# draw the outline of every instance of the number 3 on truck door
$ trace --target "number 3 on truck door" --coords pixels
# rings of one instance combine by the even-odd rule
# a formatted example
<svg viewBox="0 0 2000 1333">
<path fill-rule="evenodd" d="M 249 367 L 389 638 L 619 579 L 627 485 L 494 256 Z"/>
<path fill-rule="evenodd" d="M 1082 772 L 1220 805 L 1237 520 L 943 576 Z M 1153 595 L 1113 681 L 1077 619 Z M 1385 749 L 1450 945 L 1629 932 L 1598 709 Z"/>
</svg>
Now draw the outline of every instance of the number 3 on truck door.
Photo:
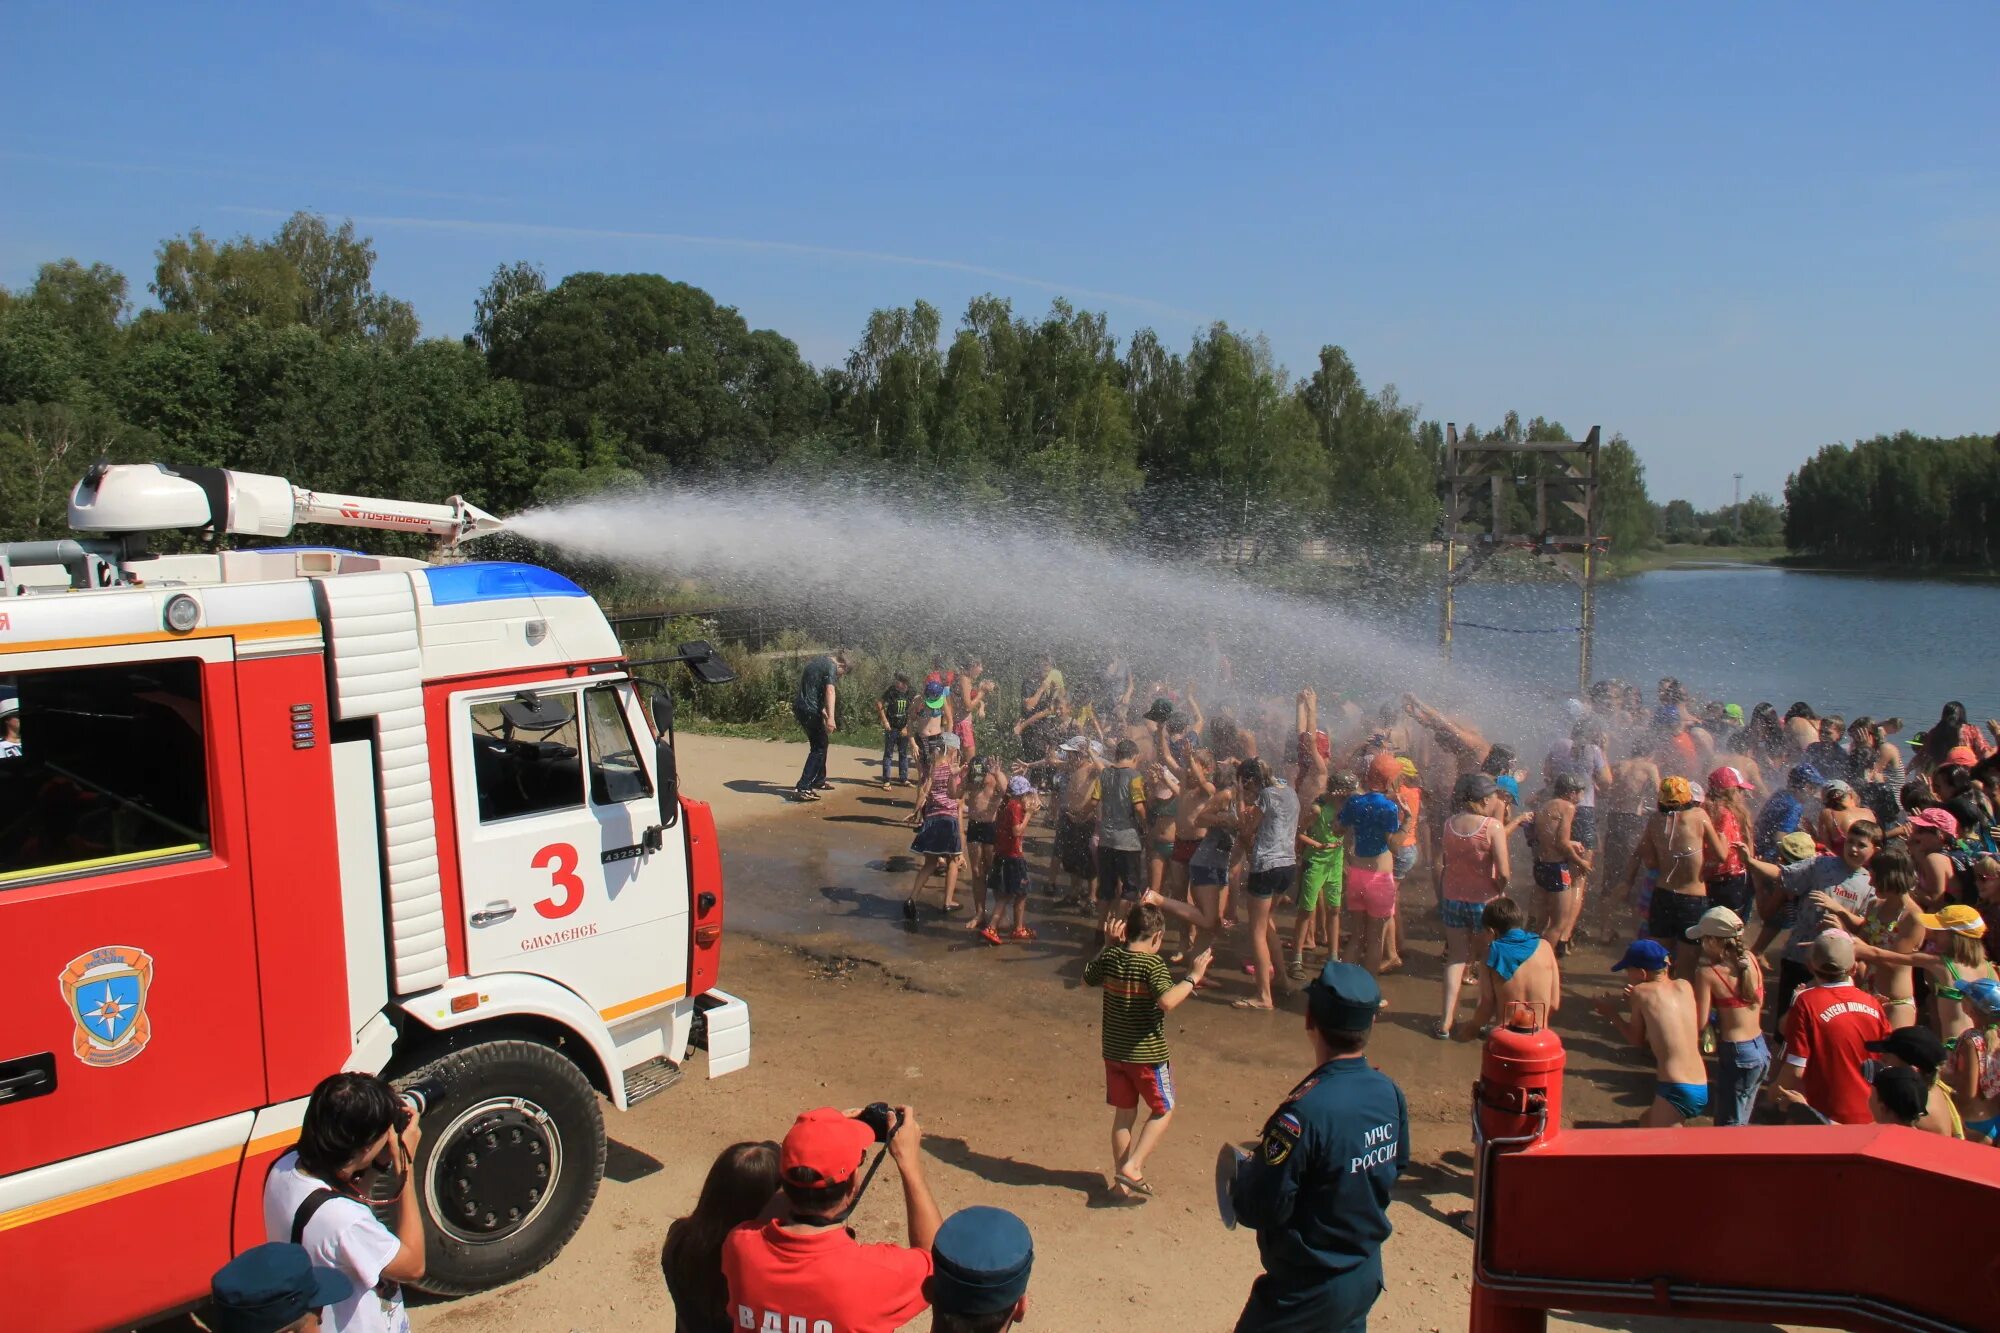
<svg viewBox="0 0 2000 1333">
<path fill-rule="evenodd" d="M 534 903 L 535 910 L 545 918 L 557 919 L 571 915 L 583 902 L 586 885 L 575 873 L 578 861 L 576 849 L 568 843 L 557 843 L 541 848 L 530 863 L 535 869 L 548 869 L 552 886 L 562 895 L 539 900 Z"/>
</svg>

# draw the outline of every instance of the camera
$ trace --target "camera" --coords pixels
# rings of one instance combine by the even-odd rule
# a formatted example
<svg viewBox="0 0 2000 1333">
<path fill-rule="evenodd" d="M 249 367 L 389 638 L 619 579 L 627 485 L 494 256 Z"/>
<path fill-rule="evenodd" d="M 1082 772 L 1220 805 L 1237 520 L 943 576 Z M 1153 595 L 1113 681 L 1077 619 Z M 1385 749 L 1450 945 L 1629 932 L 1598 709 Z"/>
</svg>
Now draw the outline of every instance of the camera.
<svg viewBox="0 0 2000 1333">
<path fill-rule="evenodd" d="M 876 1142 L 886 1144 L 902 1126 L 905 1118 L 901 1109 L 878 1101 L 865 1107 L 854 1117 L 873 1130 Z"/>
<path fill-rule="evenodd" d="M 443 1096 L 445 1089 L 435 1082 L 420 1081 L 396 1088 L 395 1128 L 399 1133 L 410 1125 L 413 1119 L 421 1119 L 429 1105 Z"/>
</svg>

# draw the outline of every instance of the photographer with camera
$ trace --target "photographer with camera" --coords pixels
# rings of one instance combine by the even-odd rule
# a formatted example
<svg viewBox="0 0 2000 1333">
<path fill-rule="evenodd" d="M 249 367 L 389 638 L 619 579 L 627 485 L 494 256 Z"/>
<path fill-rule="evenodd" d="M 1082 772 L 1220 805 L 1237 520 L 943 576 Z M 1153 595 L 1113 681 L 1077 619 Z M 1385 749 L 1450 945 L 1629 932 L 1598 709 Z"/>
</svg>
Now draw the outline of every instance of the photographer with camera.
<svg viewBox="0 0 2000 1333">
<path fill-rule="evenodd" d="M 374 1075 L 350 1072 L 322 1079 L 309 1098 L 296 1147 L 276 1160 L 264 1184 L 264 1217 L 268 1241 L 302 1245 L 314 1266 L 336 1270 L 354 1283 L 353 1294 L 323 1311 L 322 1322 L 328 1333 L 408 1333 L 410 1327 L 400 1284 L 423 1277 L 425 1269 L 424 1237 L 412 1164 L 420 1138 L 416 1105 Z M 395 1230 L 383 1225 L 368 1200 L 394 1197 Z"/>
<path fill-rule="evenodd" d="M 786 1204 L 781 1217 L 737 1228 L 723 1244 L 723 1267 L 732 1312 L 738 1327 L 807 1327 L 832 1333 L 890 1333 L 920 1315 L 928 1305 L 923 1288 L 933 1269 L 931 1247 L 943 1220 L 922 1172 L 920 1129 L 912 1109 L 878 1103 L 853 1113 L 823 1107 L 800 1115 L 780 1145 L 779 1183 Z M 880 1154 L 864 1174 L 863 1160 L 872 1144 L 884 1144 L 902 1179 L 909 1245 L 860 1244 L 846 1224 L 880 1164 Z"/>
</svg>

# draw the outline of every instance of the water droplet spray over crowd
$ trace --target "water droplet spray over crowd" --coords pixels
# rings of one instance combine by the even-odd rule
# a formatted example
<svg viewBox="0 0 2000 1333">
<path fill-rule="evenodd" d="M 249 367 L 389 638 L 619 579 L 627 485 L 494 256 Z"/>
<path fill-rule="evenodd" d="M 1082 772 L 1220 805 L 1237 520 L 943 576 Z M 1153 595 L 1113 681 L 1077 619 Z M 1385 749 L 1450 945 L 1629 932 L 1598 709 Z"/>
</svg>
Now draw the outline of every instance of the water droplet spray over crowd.
<svg viewBox="0 0 2000 1333">
<path fill-rule="evenodd" d="M 1483 678 L 1462 664 L 1445 670 L 1433 642 L 1385 627 L 1387 618 L 1261 587 L 1223 563 L 1161 561 L 1075 535 L 1014 505 L 1000 518 L 938 513 L 890 492 L 834 487 L 759 485 L 676 486 L 533 509 L 508 520 L 511 532 L 570 554 L 697 583 L 718 598 L 741 604 L 815 610 L 863 636 L 882 631 L 943 650 L 1026 662 L 1042 650 L 1078 667 L 1122 659 L 1144 679 L 1212 680 L 1218 655 L 1229 658 L 1236 693 L 1278 700 L 1306 685 L 1373 705 L 1410 691 L 1476 717 L 1498 735 L 1536 736 L 1560 726 L 1560 691 Z M 1436 595 L 1428 581 L 1404 580 L 1395 592 L 1426 603 Z"/>
</svg>

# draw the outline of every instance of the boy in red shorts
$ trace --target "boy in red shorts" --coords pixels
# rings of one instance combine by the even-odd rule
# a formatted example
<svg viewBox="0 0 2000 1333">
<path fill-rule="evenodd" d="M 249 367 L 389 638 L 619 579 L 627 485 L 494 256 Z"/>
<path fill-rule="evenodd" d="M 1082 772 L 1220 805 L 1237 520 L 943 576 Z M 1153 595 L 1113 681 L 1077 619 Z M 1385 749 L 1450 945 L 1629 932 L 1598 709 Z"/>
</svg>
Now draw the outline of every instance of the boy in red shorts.
<svg viewBox="0 0 2000 1333">
<path fill-rule="evenodd" d="M 1161 1140 L 1176 1104 L 1164 1030 L 1164 1015 L 1188 999 L 1205 976 L 1213 955 L 1208 949 L 1196 956 L 1187 977 L 1175 983 L 1160 953 L 1165 937 L 1164 916 L 1157 906 L 1142 904 L 1132 907 L 1123 920 L 1113 919 L 1106 928 L 1110 944 L 1086 965 L 1084 983 L 1103 987 L 1102 1042 L 1108 1102 L 1114 1109 L 1112 1140 L 1114 1165 L 1112 1194 L 1121 1204 L 1141 1201 L 1153 1193 L 1143 1174 L 1144 1161 Z M 1143 1097 L 1150 1114 L 1144 1125 L 1135 1131 L 1138 1104 Z"/>
<path fill-rule="evenodd" d="M 1000 946 L 1005 938 L 1023 943 L 1036 939 L 1035 933 L 1024 924 L 1028 876 L 1023 844 L 1023 832 L 1037 806 L 1037 796 L 1028 777 L 1016 774 L 1008 781 L 1007 794 L 998 811 L 995 828 L 995 841 L 990 875 L 994 897 L 994 911 L 980 934 L 987 943 Z M 1011 912 L 1011 928 L 1004 937 L 1001 933 L 1002 918 Z"/>
</svg>

